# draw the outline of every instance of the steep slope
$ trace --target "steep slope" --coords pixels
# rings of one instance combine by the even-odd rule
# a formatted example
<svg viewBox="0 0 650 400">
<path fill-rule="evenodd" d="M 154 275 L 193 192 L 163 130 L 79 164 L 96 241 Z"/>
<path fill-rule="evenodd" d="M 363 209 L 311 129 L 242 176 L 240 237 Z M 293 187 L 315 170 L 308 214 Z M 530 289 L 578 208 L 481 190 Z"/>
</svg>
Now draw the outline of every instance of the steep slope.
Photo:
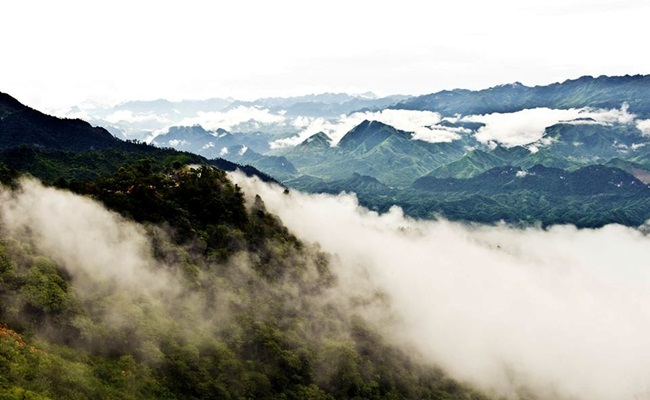
<svg viewBox="0 0 650 400">
<path fill-rule="evenodd" d="M 223 171 L 208 166 L 156 165 L 146 158 L 120 167 L 96 180 L 80 182 L 71 188 L 75 193 L 45 187 L 31 179 L 17 181 L 18 191 L 0 186 L 0 327 L 0 398 L 10 399 L 83 399 L 87 398 L 164 399 L 349 399 L 441 398 L 481 400 L 487 398 L 464 384 L 449 379 L 442 371 L 394 345 L 363 318 L 364 306 L 375 312 L 385 309 L 387 297 L 373 289 L 369 295 L 359 290 L 349 299 L 346 290 L 338 291 L 331 256 L 294 236 L 277 217 L 268 212 L 261 197 L 243 193 Z M 362 185 L 377 183 L 371 178 L 356 176 L 350 178 Z"/>
<path fill-rule="evenodd" d="M 216 159 L 211 161 L 197 155 L 170 149 L 162 149 L 142 143 L 119 140 L 102 128 L 96 128 L 83 121 L 76 119 L 63 119 L 47 115 L 23 105 L 9 95 L 0 94 L 0 161 L 13 170 L 27 173 L 51 183 L 59 178 L 63 180 L 77 180 L 96 179 L 101 175 L 115 170 L 123 163 L 145 159 L 161 168 L 175 164 L 211 164 L 234 169 L 241 168 L 248 174 L 256 175 L 267 182 L 276 180 L 250 166 L 246 167 Z"/>
<path fill-rule="evenodd" d="M 648 167 L 635 163 L 627 161 L 622 160 L 618 158 L 614 158 L 607 162 L 605 166 L 618 168 L 625 171 L 629 173 L 641 181 L 646 184 L 650 184 L 650 170 Z"/>
<path fill-rule="evenodd" d="M 23 105 L 9 95 L 0 93 L 0 150 L 26 145 L 49 149 L 78 151 L 95 149 L 116 148 L 128 149 L 133 147 L 130 143 L 120 141 L 103 128 L 96 128 L 85 122 L 77 119 L 71 120 L 61 119 L 47 115 Z"/>
<path fill-rule="evenodd" d="M 258 153 L 244 145 L 235 145 L 227 148 L 221 155 L 221 157 L 230 161 L 243 165 L 250 165 L 275 177 L 281 180 L 290 179 L 299 173 L 292 163 L 286 157 L 282 156 L 263 155 Z"/>
<path fill-rule="evenodd" d="M 222 149 L 239 144 L 236 140 L 233 135 L 225 131 L 217 133 L 208 132 L 199 125 L 192 126 L 178 126 L 170 127 L 168 131 L 155 137 L 151 143 L 159 147 L 170 147 L 179 150 L 192 152 L 208 158 L 214 158 L 219 157 Z"/>
<path fill-rule="evenodd" d="M 591 195 L 622 192 L 643 194 L 650 197 L 650 188 L 632 175 L 620 169 L 601 165 L 588 166 L 572 172 L 556 168 L 550 168 L 539 164 L 527 170 L 522 170 L 521 168 L 508 166 L 494 168 L 470 179 L 463 179 L 424 177 L 417 180 L 413 183 L 413 187 L 421 190 L 440 191 L 453 191 L 464 192 L 468 191 L 494 193 L 504 192 L 525 189 L 541 193 L 550 193 L 556 195 Z"/>
<path fill-rule="evenodd" d="M 650 218 L 650 190 L 647 185 L 620 169 L 603 166 L 588 166 L 573 172 L 539 165 L 526 170 L 508 166 L 496 168 L 470 179 L 440 179 L 425 177 L 415 182 L 413 190 L 400 192 L 394 201 L 402 206 L 407 214 L 426 218 L 441 216 L 449 219 L 493 223 L 501 221 L 524 225 L 541 224 L 545 226 L 556 224 L 572 224 L 582 227 L 599 227 L 612 223 L 634 226 L 641 225 Z M 375 202 L 375 206 L 382 210 L 388 205 Z"/>
<path fill-rule="evenodd" d="M 326 134 L 322 132 L 318 132 L 305 140 L 297 146 L 298 149 L 306 152 L 319 151 L 323 151 L 329 149 L 331 146 L 331 140 Z"/>
<path fill-rule="evenodd" d="M 346 134 L 335 147 L 326 149 L 322 147 L 316 148 L 300 146 L 286 153 L 287 159 L 294 161 L 294 157 L 302 162 L 295 161 L 296 166 L 301 173 L 331 180 L 345 179 L 354 173 L 371 176 L 388 185 L 404 186 L 442 164 L 460 157 L 464 152 L 461 144 L 445 143 L 430 143 L 418 140 L 413 140 L 410 133 L 398 130 L 393 127 L 377 121 L 365 120 Z M 318 154 L 321 158 L 315 159 L 311 156 L 307 157 L 306 154 Z"/>
<path fill-rule="evenodd" d="M 546 128 L 544 137 L 552 141 L 548 147 L 555 155 L 567 158 L 571 161 L 586 163 L 601 163 L 613 158 L 621 157 L 628 158 L 646 152 L 643 145 L 648 142 L 648 137 L 643 135 L 634 125 L 624 124 L 616 125 L 594 124 L 557 124 Z"/>
<path fill-rule="evenodd" d="M 493 152 L 487 152 L 480 150 L 472 150 L 461 159 L 439 167 L 426 176 L 438 178 L 457 178 L 461 179 L 474 177 L 488 170 L 499 166 L 508 165 L 508 161 L 494 155 Z"/>
</svg>

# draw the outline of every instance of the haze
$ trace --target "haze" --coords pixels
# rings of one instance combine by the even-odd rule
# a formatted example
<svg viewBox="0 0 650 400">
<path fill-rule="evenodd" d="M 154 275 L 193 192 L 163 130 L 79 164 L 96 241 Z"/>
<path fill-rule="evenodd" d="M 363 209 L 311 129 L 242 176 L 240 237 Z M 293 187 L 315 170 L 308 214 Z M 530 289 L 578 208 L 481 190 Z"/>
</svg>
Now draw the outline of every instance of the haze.
<svg viewBox="0 0 650 400">
<path fill-rule="evenodd" d="M 296 192 L 287 195 L 281 190 L 237 174 L 233 177 L 249 196 L 260 193 L 270 211 L 277 213 L 288 227 L 302 238 L 320 243 L 323 249 L 336 255 L 340 261 L 337 270 L 343 290 L 362 296 L 367 289 L 384 291 L 394 313 L 392 325 L 387 323 L 391 318 L 371 312 L 366 315 L 397 342 L 413 345 L 432 362 L 438 363 L 455 378 L 468 381 L 511 398 L 518 398 L 524 393 L 534 393 L 534 398 L 607 399 L 644 399 L 650 397 L 647 374 L 650 363 L 650 315 L 645 306 L 649 300 L 650 269 L 640 262 L 650 256 L 650 240 L 640 230 L 613 225 L 596 230 L 579 230 L 572 226 L 555 226 L 545 230 L 536 228 L 518 229 L 506 225 L 496 226 L 467 225 L 445 221 L 417 221 L 405 218 L 397 206 L 383 216 L 361 208 L 353 195 L 308 195 Z"/>
<path fill-rule="evenodd" d="M 5 3 L 0 33 L 5 38 L 0 73 L 0 89 L 35 107 L 50 110 L 87 101 L 112 103 L 136 99 L 232 97 L 243 99 L 325 92 L 365 92 L 371 90 L 381 95 L 429 93 L 444 89 L 462 88 L 479 89 L 506 82 L 520 81 L 526 85 L 544 84 L 585 75 L 620 75 L 650 72 L 642 44 L 650 5 L 643 1 L 582 0 L 534 2 L 497 1 L 488 3 L 471 0 L 430 4 L 410 0 L 399 2 L 375 1 L 344 2 L 250 1 L 215 3 L 192 1 L 175 4 L 146 1 L 85 2 L 72 0 L 50 2 L 37 0 Z"/>
</svg>

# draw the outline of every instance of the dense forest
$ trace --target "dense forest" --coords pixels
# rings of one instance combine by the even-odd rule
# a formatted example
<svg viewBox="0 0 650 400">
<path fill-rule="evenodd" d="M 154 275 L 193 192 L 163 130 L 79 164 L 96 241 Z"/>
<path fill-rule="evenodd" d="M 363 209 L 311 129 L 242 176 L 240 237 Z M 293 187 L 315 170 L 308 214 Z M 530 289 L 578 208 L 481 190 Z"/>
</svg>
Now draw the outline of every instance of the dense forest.
<svg viewBox="0 0 650 400">
<path fill-rule="evenodd" d="M 166 398 L 170 399 L 245 398 L 323 399 L 354 398 L 480 399 L 485 396 L 445 376 L 440 370 L 395 346 L 362 318 L 362 307 L 388 307 L 388 300 L 378 292 L 370 298 L 345 298 L 339 295 L 336 276 L 331 272 L 332 257 L 291 234 L 277 218 L 267 212 L 260 197 L 247 205 L 241 189 L 230 181 L 224 171 L 209 165 L 187 164 L 182 153 L 171 152 L 164 157 L 141 157 L 109 171 L 110 162 L 99 176 L 85 177 L 73 163 L 80 155 L 69 155 L 68 169 L 54 170 L 63 153 L 36 152 L 40 161 L 31 164 L 33 171 L 52 186 L 46 186 L 1 163 L 3 223 L 0 235 L 0 399 Z M 54 225 L 54 239 L 48 239 L 39 231 L 39 217 Z M 117 230 L 112 243 L 103 243 L 99 231 Z M 117 149 L 95 153 L 96 161 L 119 155 Z M 50 201 L 43 216 L 35 216 L 41 201 Z M 79 232 L 73 221 L 82 220 L 89 232 Z M 22 225 L 16 221 L 18 214 L 32 216 Z M 78 243 L 87 240 L 93 248 Z"/>
</svg>

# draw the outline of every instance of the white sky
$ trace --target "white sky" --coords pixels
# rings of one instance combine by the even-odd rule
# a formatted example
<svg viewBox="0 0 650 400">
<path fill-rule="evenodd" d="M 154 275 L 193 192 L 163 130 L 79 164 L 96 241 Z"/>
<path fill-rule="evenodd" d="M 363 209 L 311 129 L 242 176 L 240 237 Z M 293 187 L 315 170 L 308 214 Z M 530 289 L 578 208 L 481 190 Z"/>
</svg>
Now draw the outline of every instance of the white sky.
<svg viewBox="0 0 650 400">
<path fill-rule="evenodd" d="M 650 60 L 646 44 L 650 2 L 633 0 L 551 0 L 530 2 L 503 0 L 482 1 L 458 0 L 441 2 L 408 0 L 392 1 L 260 1 L 254 0 L 221 2 L 199 1 L 36 1 L 22 0 L 3 3 L 0 15 L 0 89 L 33 107 L 52 108 L 76 104 L 86 100 L 116 102 L 135 99 L 233 97 L 247 99 L 266 96 L 284 96 L 332 91 L 363 92 L 370 90 L 380 94 L 421 94 L 460 87 L 478 89 L 519 80 L 528 85 L 545 84 L 586 75 L 650 74 Z"/>
</svg>

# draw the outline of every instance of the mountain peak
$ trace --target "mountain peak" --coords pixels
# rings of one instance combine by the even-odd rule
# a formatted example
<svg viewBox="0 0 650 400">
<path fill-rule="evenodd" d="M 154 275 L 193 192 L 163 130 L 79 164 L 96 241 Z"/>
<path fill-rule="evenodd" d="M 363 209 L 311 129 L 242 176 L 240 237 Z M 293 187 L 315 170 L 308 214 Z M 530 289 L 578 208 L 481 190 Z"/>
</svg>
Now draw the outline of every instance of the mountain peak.
<svg viewBox="0 0 650 400">
<path fill-rule="evenodd" d="M 27 108 L 27 107 L 11 96 L 5 93 L 0 92 L 0 119 L 14 112 Z"/>
<path fill-rule="evenodd" d="M 48 115 L 24 105 L 9 95 L 0 92 L 0 149 L 7 149 L 24 145 L 53 150 L 64 150 L 79 151 L 92 149 L 115 148 L 123 148 L 132 146 L 132 144 L 120 141 L 103 128 L 93 127 L 88 123 L 79 119 L 63 119 Z"/>
<path fill-rule="evenodd" d="M 331 139 L 325 133 L 321 131 L 311 136 L 299 144 L 299 147 L 303 148 L 316 149 L 325 149 L 331 147 Z"/>
<path fill-rule="evenodd" d="M 391 126 L 378 121 L 365 120 L 348 132 L 339 142 L 338 147 L 347 150 L 353 150 L 362 145 L 366 151 L 374 147 L 391 136 L 398 134 L 398 130 Z"/>
</svg>

